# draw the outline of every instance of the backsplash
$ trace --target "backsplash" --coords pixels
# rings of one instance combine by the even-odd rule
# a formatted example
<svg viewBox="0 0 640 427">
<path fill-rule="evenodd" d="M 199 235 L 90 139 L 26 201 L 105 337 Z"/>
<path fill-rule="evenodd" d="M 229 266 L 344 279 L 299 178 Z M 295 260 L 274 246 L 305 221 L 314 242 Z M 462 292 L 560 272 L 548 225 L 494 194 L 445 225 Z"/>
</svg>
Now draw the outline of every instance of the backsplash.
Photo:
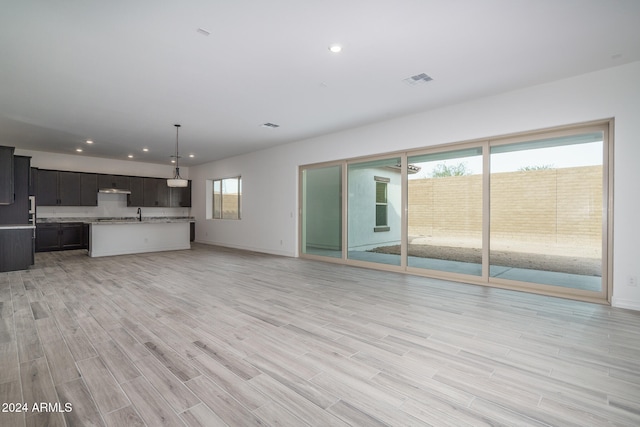
<svg viewBox="0 0 640 427">
<path fill-rule="evenodd" d="M 138 207 L 127 207 L 127 194 L 118 194 L 98 193 L 98 206 L 37 206 L 37 216 L 39 219 L 46 218 L 95 218 L 108 217 L 113 218 L 136 217 Z M 190 216 L 190 208 L 152 207 L 141 207 L 143 217 L 186 217 Z"/>
</svg>

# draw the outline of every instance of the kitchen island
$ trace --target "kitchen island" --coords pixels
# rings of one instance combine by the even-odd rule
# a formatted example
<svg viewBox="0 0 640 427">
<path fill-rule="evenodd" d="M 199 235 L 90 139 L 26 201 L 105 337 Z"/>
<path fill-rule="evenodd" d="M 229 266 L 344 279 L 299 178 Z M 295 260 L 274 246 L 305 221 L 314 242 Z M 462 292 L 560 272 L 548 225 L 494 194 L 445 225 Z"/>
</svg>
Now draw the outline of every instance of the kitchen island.
<svg viewBox="0 0 640 427">
<path fill-rule="evenodd" d="M 183 219 L 146 219 L 141 221 L 134 219 L 124 219 L 120 220 L 98 220 L 90 222 L 88 256 L 97 257 L 152 252 L 190 249 L 190 221 Z"/>
</svg>

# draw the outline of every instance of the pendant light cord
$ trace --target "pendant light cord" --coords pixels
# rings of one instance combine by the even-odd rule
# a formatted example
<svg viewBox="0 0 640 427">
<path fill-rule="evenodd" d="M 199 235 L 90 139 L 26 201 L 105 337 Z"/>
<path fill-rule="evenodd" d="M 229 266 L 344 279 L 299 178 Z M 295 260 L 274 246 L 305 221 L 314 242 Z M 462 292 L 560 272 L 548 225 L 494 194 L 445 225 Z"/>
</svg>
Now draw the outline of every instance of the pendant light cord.
<svg viewBox="0 0 640 427">
<path fill-rule="evenodd" d="M 178 145 L 179 137 L 178 139 L 179 128 L 182 126 L 179 124 L 175 124 L 176 130 L 176 149 L 175 160 L 176 164 L 175 171 L 175 178 L 177 179 L 181 179 L 179 172 L 179 152 Z"/>
</svg>

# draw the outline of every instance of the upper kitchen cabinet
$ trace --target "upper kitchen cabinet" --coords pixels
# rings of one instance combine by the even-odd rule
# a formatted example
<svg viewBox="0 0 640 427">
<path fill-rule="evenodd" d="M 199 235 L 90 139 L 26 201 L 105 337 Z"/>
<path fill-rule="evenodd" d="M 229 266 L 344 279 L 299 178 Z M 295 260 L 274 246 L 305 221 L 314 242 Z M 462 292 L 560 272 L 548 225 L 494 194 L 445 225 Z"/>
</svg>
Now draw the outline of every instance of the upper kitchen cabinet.
<svg viewBox="0 0 640 427">
<path fill-rule="evenodd" d="M 76 172 L 61 171 L 37 169 L 35 174 L 36 180 L 36 203 L 40 206 L 97 206 L 97 178 L 96 174 Z"/>
<path fill-rule="evenodd" d="M 14 201 L 14 162 L 13 164 L 14 147 L 0 146 L 0 205 L 12 204 Z"/>
<path fill-rule="evenodd" d="M 98 186 L 98 178 L 97 174 L 93 173 L 78 173 L 80 176 L 80 206 L 97 206 L 98 204 L 97 194 Z"/>
<path fill-rule="evenodd" d="M 63 206 L 80 206 L 80 191 L 81 193 L 80 177 L 80 173 L 60 171 L 58 173 L 58 195 L 59 201 L 58 205 Z"/>
<path fill-rule="evenodd" d="M 144 187 L 143 185 L 144 181 L 144 177 L 136 177 L 132 176 L 130 179 L 130 189 L 131 193 L 127 197 L 127 206 L 134 207 L 140 207 L 144 206 Z"/>
<path fill-rule="evenodd" d="M 128 199 L 128 206 L 155 207 L 191 207 L 191 181 L 189 181 L 188 187 L 180 188 L 171 188 L 167 186 L 167 180 L 162 178 L 138 177 L 131 177 L 131 193 Z"/>
<path fill-rule="evenodd" d="M 20 156 L 14 156 L 13 160 L 14 168 L 13 166 L 14 173 L 13 177 L 14 183 L 14 190 L 15 198 L 12 204 L 0 206 L 0 224 L 27 224 L 29 221 L 29 192 L 30 157 Z"/>
<path fill-rule="evenodd" d="M 126 190 L 130 190 L 130 177 L 128 176 L 114 175 L 98 174 L 98 189 L 111 189 Z"/>
<path fill-rule="evenodd" d="M 169 187 L 167 186 L 166 179 L 145 177 L 143 180 L 143 207 L 169 207 Z"/>
<path fill-rule="evenodd" d="M 163 178 L 140 177 L 51 170 L 32 168 L 31 173 L 37 206 L 98 206 L 98 191 L 116 189 L 123 193 L 130 192 L 127 196 L 127 206 L 134 207 L 191 207 L 191 180 L 185 188 L 171 188 L 167 186 L 167 180 Z"/>
<path fill-rule="evenodd" d="M 36 204 L 39 206 L 55 206 L 59 205 L 58 188 L 58 171 L 39 169 L 35 169 L 35 173 L 33 176 L 35 177 L 36 197 Z"/>
<path fill-rule="evenodd" d="M 170 188 L 170 207 L 191 207 L 191 181 L 188 181 L 188 187 L 174 187 Z"/>
</svg>

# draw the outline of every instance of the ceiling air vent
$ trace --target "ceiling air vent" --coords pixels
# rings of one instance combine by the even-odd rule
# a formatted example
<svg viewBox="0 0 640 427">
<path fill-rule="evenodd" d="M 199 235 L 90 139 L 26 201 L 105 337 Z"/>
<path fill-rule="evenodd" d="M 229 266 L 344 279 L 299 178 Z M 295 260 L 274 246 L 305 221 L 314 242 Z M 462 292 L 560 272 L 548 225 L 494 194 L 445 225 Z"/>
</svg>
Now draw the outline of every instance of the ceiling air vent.
<svg viewBox="0 0 640 427">
<path fill-rule="evenodd" d="M 430 76 L 425 73 L 421 73 L 402 80 L 406 83 L 413 86 L 414 85 L 424 84 L 428 82 L 433 80 Z"/>
<path fill-rule="evenodd" d="M 276 128 L 280 127 L 279 125 L 272 123 L 268 122 L 261 125 L 262 127 L 271 128 Z"/>
</svg>

